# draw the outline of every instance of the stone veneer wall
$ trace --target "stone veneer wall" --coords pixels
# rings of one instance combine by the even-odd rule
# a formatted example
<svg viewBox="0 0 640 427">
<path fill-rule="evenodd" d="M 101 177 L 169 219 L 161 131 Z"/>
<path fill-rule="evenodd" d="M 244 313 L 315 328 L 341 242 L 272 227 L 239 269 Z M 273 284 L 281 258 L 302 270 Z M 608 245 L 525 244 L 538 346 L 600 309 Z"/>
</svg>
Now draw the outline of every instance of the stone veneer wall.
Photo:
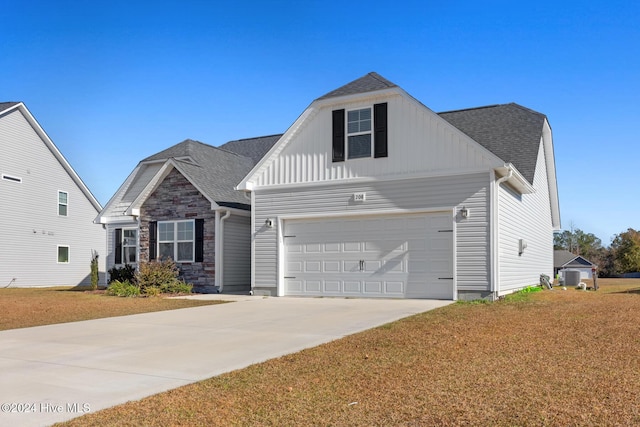
<svg viewBox="0 0 640 427">
<path fill-rule="evenodd" d="M 174 168 L 160 185 L 148 198 L 140 209 L 140 261 L 149 261 L 149 221 L 158 221 L 193 219 L 204 218 L 204 262 L 182 263 L 177 263 L 181 273 L 180 276 L 187 282 L 193 284 L 195 292 L 213 292 L 215 283 L 215 211 L 211 210 L 211 203 L 180 173 Z"/>
</svg>

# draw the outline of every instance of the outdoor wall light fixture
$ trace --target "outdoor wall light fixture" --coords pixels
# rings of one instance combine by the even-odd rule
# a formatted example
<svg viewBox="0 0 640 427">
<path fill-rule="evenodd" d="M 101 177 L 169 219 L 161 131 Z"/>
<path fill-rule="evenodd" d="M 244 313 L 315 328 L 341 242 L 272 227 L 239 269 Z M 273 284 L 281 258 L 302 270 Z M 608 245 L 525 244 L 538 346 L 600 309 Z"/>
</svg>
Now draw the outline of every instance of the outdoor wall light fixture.
<svg viewBox="0 0 640 427">
<path fill-rule="evenodd" d="M 265 226 L 268 228 L 273 228 L 273 220 L 271 218 L 267 218 L 265 221 Z"/>
<path fill-rule="evenodd" d="M 467 209 L 464 205 L 460 211 L 460 214 L 463 219 L 467 219 L 468 218 L 470 213 L 469 212 L 468 207 Z"/>
</svg>

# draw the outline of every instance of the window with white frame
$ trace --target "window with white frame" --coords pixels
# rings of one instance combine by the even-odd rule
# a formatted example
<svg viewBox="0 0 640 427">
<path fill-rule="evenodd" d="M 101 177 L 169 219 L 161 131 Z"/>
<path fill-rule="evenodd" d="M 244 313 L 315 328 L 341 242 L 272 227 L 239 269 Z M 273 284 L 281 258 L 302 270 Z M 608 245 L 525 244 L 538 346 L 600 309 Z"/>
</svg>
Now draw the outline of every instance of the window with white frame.
<svg viewBox="0 0 640 427">
<path fill-rule="evenodd" d="M 57 248 L 57 263 L 69 263 L 69 246 L 58 245 Z"/>
<path fill-rule="evenodd" d="M 171 258 L 177 262 L 194 262 L 195 241 L 194 224 L 194 220 L 187 220 L 185 221 L 176 221 L 158 222 L 158 253 L 160 258 Z"/>
<path fill-rule="evenodd" d="M 122 229 L 122 262 L 126 264 L 129 263 L 136 263 L 137 257 L 137 229 Z"/>
<path fill-rule="evenodd" d="M 67 216 L 68 210 L 68 193 L 63 191 L 58 191 L 58 215 L 61 216 Z"/>
<path fill-rule="evenodd" d="M 371 108 L 363 108 L 365 109 L 352 110 L 347 112 L 347 132 L 348 140 L 347 155 L 349 159 L 371 157 L 372 149 L 372 113 Z"/>
</svg>

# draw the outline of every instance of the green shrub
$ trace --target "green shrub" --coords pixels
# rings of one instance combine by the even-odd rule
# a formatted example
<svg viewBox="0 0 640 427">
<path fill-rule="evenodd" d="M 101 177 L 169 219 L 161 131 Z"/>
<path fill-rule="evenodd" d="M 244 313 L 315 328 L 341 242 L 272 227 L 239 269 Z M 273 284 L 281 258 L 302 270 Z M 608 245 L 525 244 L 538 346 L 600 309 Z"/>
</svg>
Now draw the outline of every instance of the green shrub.
<svg viewBox="0 0 640 427">
<path fill-rule="evenodd" d="M 146 287 L 144 290 L 144 295 L 150 297 L 155 297 L 160 296 L 162 292 L 161 292 L 160 288 L 156 287 Z"/>
<path fill-rule="evenodd" d="M 140 295 L 140 288 L 136 285 L 128 281 L 124 281 L 114 280 L 109 285 L 106 290 L 106 295 L 125 297 L 136 297 Z"/>
<path fill-rule="evenodd" d="M 99 256 L 96 251 L 92 250 L 92 257 L 90 265 L 91 290 L 96 290 L 98 286 L 99 278 L 98 258 Z"/>
<path fill-rule="evenodd" d="M 141 293 L 149 295 L 156 295 L 159 293 L 191 293 L 192 285 L 186 283 L 179 278 L 179 270 L 173 259 L 167 259 L 140 263 L 136 275 L 136 279 L 137 283 L 140 287 Z"/>
<path fill-rule="evenodd" d="M 185 282 L 182 280 L 178 279 L 173 282 L 162 287 L 161 289 L 163 293 L 176 294 L 188 294 L 192 292 L 193 285 Z"/>
<path fill-rule="evenodd" d="M 131 264 L 126 264 L 122 267 L 118 268 L 114 267 L 108 270 L 109 276 L 109 283 L 112 283 L 114 281 L 118 281 L 123 282 L 127 281 L 131 283 L 134 283 L 136 279 L 135 276 L 135 269 Z"/>
</svg>

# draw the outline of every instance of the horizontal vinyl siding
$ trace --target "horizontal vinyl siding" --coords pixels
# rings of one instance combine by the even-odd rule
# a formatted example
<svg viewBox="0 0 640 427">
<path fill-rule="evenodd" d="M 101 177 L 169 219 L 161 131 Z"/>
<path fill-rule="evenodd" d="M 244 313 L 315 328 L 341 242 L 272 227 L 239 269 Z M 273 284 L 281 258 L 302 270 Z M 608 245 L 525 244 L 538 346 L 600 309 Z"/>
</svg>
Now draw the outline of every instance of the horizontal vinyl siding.
<svg viewBox="0 0 640 427">
<path fill-rule="evenodd" d="M 519 195 L 502 184 L 499 193 L 499 293 L 503 293 L 538 283 L 540 274 L 546 274 L 553 278 L 553 234 L 550 210 L 550 200 L 547 179 L 547 174 L 544 157 L 544 145 L 540 144 L 533 186 L 536 191 L 531 194 Z M 522 255 L 518 255 L 519 239 L 525 239 L 527 246 Z"/>
<path fill-rule="evenodd" d="M 457 222 L 457 249 L 458 290 L 489 290 L 488 223 L 488 191 L 489 173 L 420 179 L 374 182 L 366 184 L 337 184 L 290 191 L 256 191 L 255 196 L 255 221 L 254 238 L 255 274 L 254 287 L 275 289 L 277 282 L 277 216 L 306 216 L 324 214 L 339 215 L 377 213 L 394 213 L 411 210 L 456 208 L 456 213 L 461 206 L 466 206 L 472 214 L 465 221 L 458 216 L 453 220 Z M 355 192 L 366 192 L 366 201 L 362 203 L 354 202 L 352 197 Z M 274 219 L 274 228 L 267 228 L 264 221 L 268 218 Z"/>
<path fill-rule="evenodd" d="M 0 233 L 3 243 L 0 247 L 0 287 L 12 282 L 12 286 L 50 286 L 61 285 L 72 286 L 90 283 L 90 265 L 92 249 L 99 253 L 99 269 L 104 275 L 106 239 L 105 232 L 101 226 L 92 223 L 98 212 L 20 112 L 16 110 L 0 118 L 0 144 L 2 151 L 0 158 L 0 172 L 22 178 L 21 184 L 0 179 L 0 195 L 2 202 L 0 213 Z M 68 192 L 68 215 L 63 217 L 58 216 L 58 191 Z M 66 264 L 57 264 L 57 245 L 69 246 L 70 262 Z"/>
<path fill-rule="evenodd" d="M 301 126 L 292 130 L 293 135 L 287 135 L 291 140 L 254 178 L 256 187 L 283 184 L 334 181 L 362 177 L 388 177 L 438 173 L 444 171 L 467 171 L 491 168 L 496 159 L 480 146 L 437 115 L 411 98 L 399 95 L 385 98 L 373 98 L 334 107 L 325 107 L 312 111 Z M 371 107 L 378 102 L 388 102 L 388 158 L 377 158 L 347 159 L 343 162 L 332 162 L 332 110 L 338 108 L 353 109 Z"/>
<path fill-rule="evenodd" d="M 224 292 L 237 291 L 249 291 L 251 279 L 251 240 L 250 238 L 251 220 L 250 216 L 242 216 L 232 214 L 224 223 L 224 242 L 223 253 L 224 279 L 223 288 Z"/>
</svg>

